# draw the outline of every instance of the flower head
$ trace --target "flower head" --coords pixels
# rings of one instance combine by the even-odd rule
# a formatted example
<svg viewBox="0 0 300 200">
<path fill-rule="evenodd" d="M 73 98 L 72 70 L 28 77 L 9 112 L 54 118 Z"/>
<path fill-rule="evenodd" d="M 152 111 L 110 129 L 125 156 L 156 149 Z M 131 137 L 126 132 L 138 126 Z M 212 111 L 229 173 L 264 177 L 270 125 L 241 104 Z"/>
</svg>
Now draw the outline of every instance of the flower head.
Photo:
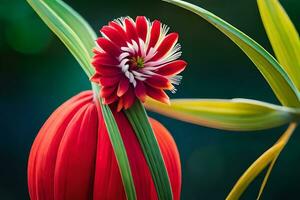
<svg viewBox="0 0 300 200">
<path fill-rule="evenodd" d="M 147 96 L 165 103 L 169 103 L 169 99 L 164 90 L 176 91 L 174 86 L 180 83 L 181 78 L 178 74 L 183 71 L 187 64 L 182 60 L 177 60 L 181 55 L 181 47 L 178 43 L 178 33 L 168 33 L 169 28 L 157 20 L 150 22 L 146 17 L 140 16 L 134 21 L 131 17 L 120 18 L 111 22 L 100 30 L 102 36 L 97 39 L 98 46 L 94 51 L 95 55 L 92 63 L 96 69 L 96 73 L 91 80 L 101 85 L 100 95 L 103 99 L 105 104 L 117 103 L 117 109 L 128 108 L 138 99 L 144 102 Z"/>
</svg>

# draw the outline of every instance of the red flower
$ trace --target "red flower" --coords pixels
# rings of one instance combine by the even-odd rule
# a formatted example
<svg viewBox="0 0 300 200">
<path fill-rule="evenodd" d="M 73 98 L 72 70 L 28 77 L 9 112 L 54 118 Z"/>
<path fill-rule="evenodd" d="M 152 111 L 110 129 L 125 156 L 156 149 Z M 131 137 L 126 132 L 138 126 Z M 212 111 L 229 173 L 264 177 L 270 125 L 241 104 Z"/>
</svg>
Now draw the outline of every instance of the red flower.
<svg viewBox="0 0 300 200">
<path fill-rule="evenodd" d="M 177 43 L 178 39 L 178 33 L 168 33 L 169 28 L 156 20 L 152 23 L 144 17 L 140 16 L 135 21 L 129 17 L 121 18 L 111 22 L 100 30 L 102 37 L 96 39 L 99 47 L 94 50 L 95 55 L 92 63 L 96 69 L 96 73 L 91 80 L 101 85 L 101 89 L 100 96 L 104 99 L 103 103 L 108 104 L 116 102 L 118 111 L 123 108 L 127 109 L 135 102 L 136 98 L 144 102 L 147 95 L 148 96 L 164 103 L 169 103 L 169 98 L 163 90 L 170 90 L 175 93 L 174 85 L 179 84 L 181 77 L 177 75 L 187 66 L 186 62 L 182 60 L 177 60 L 181 55 L 180 48 L 182 47 Z"/>
<path fill-rule="evenodd" d="M 93 101 L 92 92 L 88 91 L 80 94 L 70 99 L 56 110 L 50 117 L 41 129 L 31 149 L 28 166 L 28 179 L 30 198 L 34 200 L 102 200 L 106 199 L 121 200 L 126 198 L 119 170 L 103 119 L 100 106 Z M 123 112 L 113 112 L 122 136 L 128 156 L 132 172 L 137 195 L 137 199 L 157 199 L 157 194 L 155 188 L 147 163 L 135 134 L 131 126 Z M 181 169 L 178 151 L 173 139 L 167 130 L 157 121 L 150 119 L 153 128 L 159 144 L 166 165 L 172 188 L 175 200 L 180 199 L 181 177 Z"/>
</svg>

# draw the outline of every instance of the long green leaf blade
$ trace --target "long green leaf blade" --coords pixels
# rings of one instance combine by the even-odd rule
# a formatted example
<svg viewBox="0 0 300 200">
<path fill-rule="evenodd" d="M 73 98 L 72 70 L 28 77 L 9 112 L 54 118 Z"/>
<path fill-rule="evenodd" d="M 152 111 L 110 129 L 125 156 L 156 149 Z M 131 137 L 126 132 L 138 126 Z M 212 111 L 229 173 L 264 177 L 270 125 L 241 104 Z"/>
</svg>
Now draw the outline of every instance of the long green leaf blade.
<svg viewBox="0 0 300 200">
<path fill-rule="evenodd" d="M 246 99 L 221 100 L 215 99 L 183 99 L 171 100 L 171 104 L 167 105 L 154 100 L 148 99 L 145 105 L 147 109 L 164 115 L 170 117 L 187 122 L 213 128 L 237 131 L 250 131 L 267 129 L 283 125 L 300 119 L 300 110 L 279 106 L 259 101 Z"/>
<path fill-rule="evenodd" d="M 261 17 L 268 36 L 276 56 L 281 65 L 287 72 L 298 89 L 300 91 L 300 43 L 299 36 L 296 29 L 290 19 L 281 5 L 278 0 L 258 0 L 258 5 Z"/>
<path fill-rule="evenodd" d="M 243 51 L 251 60 L 256 66 L 265 78 L 274 92 L 277 97 L 282 104 L 291 107 L 296 107 L 300 105 L 299 101 L 300 97 L 299 92 L 292 82 L 287 74 L 273 56 L 271 55 L 262 47 L 252 39 L 242 32 L 233 26 L 223 20 L 212 13 L 202 8 L 192 4 L 179 0 L 163 0 L 176 5 L 186 9 L 196 14 L 206 20 L 217 28 L 228 37 L 243 50 Z"/>
<path fill-rule="evenodd" d="M 61 40 L 65 44 L 84 70 L 89 78 L 93 75 L 94 71 L 93 67 L 91 66 L 92 50 L 94 48 L 96 35 L 82 17 L 66 4 L 59 0 L 28 0 L 29 3 L 48 26 Z M 99 86 L 93 85 L 93 90 L 101 106 L 104 119 L 114 151 L 118 164 L 127 199 L 136 199 L 135 188 L 131 171 L 125 147 L 116 122 L 110 109 L 107 105 L 103 105 L 99 96 Z"/>
<path fill-rule="evenodd" d="M 97 35 L 87 22 L 72 8 L 61 0 L 44 0 L 44 1 L 65 23 L 69 25 L 69 27 L 73 30 L 80 40 L 89 54 L 92 59 L 93 54 L 92 50 L 96 45 L 95 39 L 96 40 L 97 39 Z"/>
<path fill-rule="evenodd" d="M 289 140 L 289 139 L 296 128 L 297 125 L 295 123 L 291 123 L 285 132 L 275 144 L 257 159 L 244 173 L 237 182 L 227 197 L 226 200 L 238 200 L 243 193 L 251 182 L 270 164 L 277 158 Z M 269 170 L 266 175 L 269 176 Z M 264 183 L 265 185 L 265 179 L 264 181 L 263 185 Z"/>
<path fill-rule="evenodd" d="M 170 182 L 164 161 L 158 143 L 148 119 L 145 109 L 140 101 L 136 101 L 136 103 L 129 109 L 125 111 L 126 114 L 135 132 L 140 143 L 152 175 L 158 196 L 158 199 L 163 200 L 172 200 L 173 198 Z"/>
</svg>

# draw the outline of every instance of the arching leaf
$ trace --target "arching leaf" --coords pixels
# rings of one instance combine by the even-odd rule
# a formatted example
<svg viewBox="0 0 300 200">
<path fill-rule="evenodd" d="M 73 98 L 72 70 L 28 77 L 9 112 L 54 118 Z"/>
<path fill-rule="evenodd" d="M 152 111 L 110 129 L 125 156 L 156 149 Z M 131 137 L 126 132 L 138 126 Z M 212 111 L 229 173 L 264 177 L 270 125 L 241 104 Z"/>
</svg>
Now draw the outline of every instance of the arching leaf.
<svg viewBox="0 0 300 200">
<path fill-rule="evenodd" d="M 237 131 L 250 131 L 267 129 L 283 125 L 299 119 L 300 115 L 300 110 L 289 108 L 254 100 L 244 99 L 223 100 L 219 99 L 183 99 L 171 100 L 171 104 L 167 105 L 151 99 L 147 99 L 145 106 L 150 110 L 164 115 L 170 117 L 187 122 L 213 128 Z"/>
<path fill-rule="evenodd" d="M 299 100 L 300 98 L 299 92 L 292 82 L 289 76 L 275 58 L 256 42 L 244 33 L 239 30 L 233 26 L 212 13 L 202 8 L 187 2 L 179 0 L 163 0 L 176 5 L 186 9 L 196 14 L 204 19 L 213 25 L 233 41 L 236 45 L 240 47 L 243 52 L 248 56 L 262 74 L 269 84 L 275 94 L 279 100 L 282 104 L 291 107 L 296 107 L 300 106 Z"/>
<path fill-rule="evenodd" d="M 296 29 L 288 16 L 285 11 L 280 4 L 278 0 L 258 0 L 258 5 L 261 17 L 268 36 L 276 56 L 281 65 L 289 75 L 299 91 L 300 89 L 300 41 L 299 36 Z"/>
</svg>

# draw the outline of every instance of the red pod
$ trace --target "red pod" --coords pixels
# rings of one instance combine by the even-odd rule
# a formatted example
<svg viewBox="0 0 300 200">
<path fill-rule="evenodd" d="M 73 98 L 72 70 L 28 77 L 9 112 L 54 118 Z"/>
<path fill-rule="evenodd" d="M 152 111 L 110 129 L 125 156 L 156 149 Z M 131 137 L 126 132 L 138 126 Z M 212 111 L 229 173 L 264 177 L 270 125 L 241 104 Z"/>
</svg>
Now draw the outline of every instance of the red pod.
<svg viewBox="0 0 300 200">
<path fill-rule="evenodd" d="M 83 200 L 126 199 L 126 197 L 117 162 L 110 142 L 100 107 L 93 99 L 93 95 L 91 91 L 87 91 L 81 93 L 67 101 L 62 105 L 53 113 L 42 127 L 35 140 L 32 147 L 28 163 L 28 181 L 30 197 L 33 200 Z M 157 199 L 157 195 L 153 180 L 139 143 L 131 126 L 123 112 L 113 112 L 122 136 L 127 153 L 136 189 L 137 199 L 146 200 L 151 199 Z M 158 142 L 166 165 L 172 188 L 174 199 L 180 199 L 181 179 L 181 168 L 179 154 L 175 143 L 172 137 L 165 127 L 155 120 L 150 119 L 151 124 Z"/>
</svg>

